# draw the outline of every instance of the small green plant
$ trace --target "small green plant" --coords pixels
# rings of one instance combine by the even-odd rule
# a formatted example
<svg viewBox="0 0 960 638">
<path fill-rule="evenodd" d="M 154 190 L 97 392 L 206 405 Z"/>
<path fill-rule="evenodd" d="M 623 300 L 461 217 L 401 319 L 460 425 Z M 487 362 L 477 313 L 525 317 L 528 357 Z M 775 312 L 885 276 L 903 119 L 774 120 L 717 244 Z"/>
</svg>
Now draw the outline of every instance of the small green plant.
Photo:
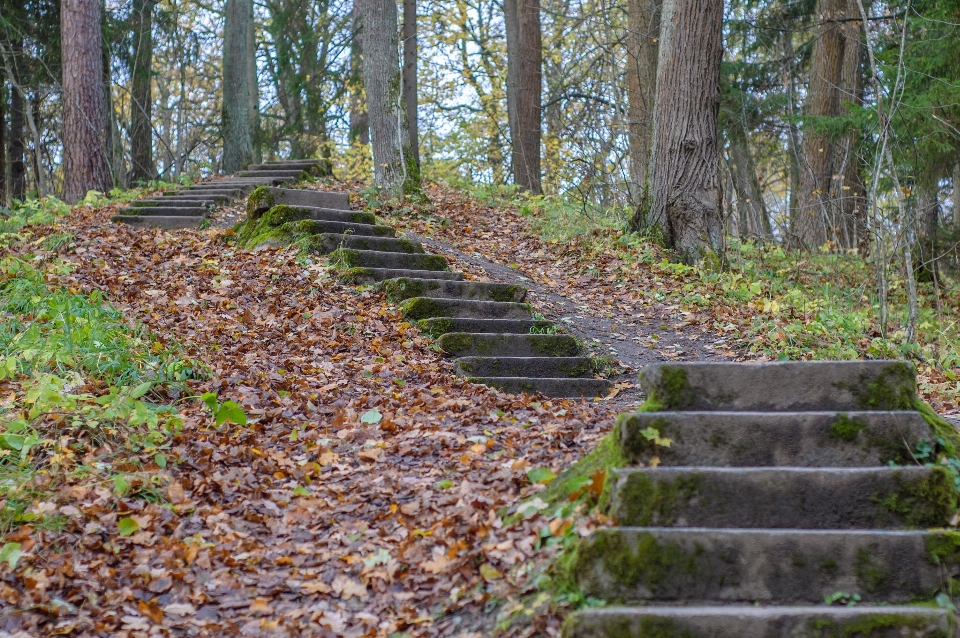
<svg viewBox="0 0 960 638">
<path fill-rule="evenodd" d="M 242 426 L 247 426 L 247 418 L 242 406 L 232 400 L 228 400 L 221 403 L 218 402 L 218 396 L 216 393 L 208 392 L 199 397 L 204 404 L 209 408 L 213 416 L 214 422 L 217 427 L 228 421 Z"/>
<path fill-rule="evenodd" d="M 861 595 L 854 593 L 848 593 L 840 591 L 825 596 L 824 601 L 826 605 L 841 604 L 849 606 L 856 606 L 861 600 Z"/>
</svg>

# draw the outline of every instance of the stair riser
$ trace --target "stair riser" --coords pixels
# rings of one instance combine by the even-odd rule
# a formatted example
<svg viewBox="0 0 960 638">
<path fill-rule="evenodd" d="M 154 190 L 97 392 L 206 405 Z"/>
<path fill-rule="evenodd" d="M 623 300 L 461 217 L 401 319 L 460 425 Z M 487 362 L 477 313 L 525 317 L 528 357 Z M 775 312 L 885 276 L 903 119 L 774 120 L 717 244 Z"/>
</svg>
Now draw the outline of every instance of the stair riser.
<svg viewBox="0 0 960 638">
<path fill-rule="evenodd" d="M 848 529 L 913 529 L 947 527 L 956 509 L 956 493 L 951 475 L 943 468 L 914 467 L 899 468 L 864 468 L 848 469 L 638 468 L 618 471 L 614 476 L 611 510 L 619 525 L 630 526 L 741 528 Z"/>
<path fill-rule="evenodd" d="M 314 230 L 318 232 L 336 236 L 341 236 L 348 235 L 356 237 L 363 237 L 395 239 L 396 235 L 395 229 L 389 226 L 376 225 L 363 223 L 352 223 L 336 221 L 317 220 L 312 219 Z"/>
<path fill-rule="evenodd" d="M 409 320 L 416 320 L 440 317 L 487 318 L 494 319 L 529 319 L 532 313 L 530 306 L 525 303 L 485 302 L 469 300 L 435 299 L 419 297 L 406 300 L 400 304 L 400 309 Z"/>
<path fill-rule="evenodd" d="M 513 394 L 527 393 L 532 394 L 540 393 L 548 397 L 567 397 L 572 398 L 604 396 L 609 393 L 613 386 L 609 381 L 598 379 L 555 379 L 503 377 L 469 377 L 468 381 L 485 385 Z"/>
<path fill-rule="evenodd" d="M 260 170 L 252 171 L 249 170 L 245 171 L 239 171 L 236 175 L 240 177 L 247 177 L 256 178 L 260 177 L 269 178 L 283 178 L 295 180 L 301 179 L 307 175 L 306 171 L 298 170 Z"/>
<path fill-rule="evenodd" d="M 154 207 L 132 207 L 120 209 L 118 213 L 122 215 L 143 216 L 196 216 L 201 217 L 210 213 L 210 209 L 205 207 L 181 207 L 158 206 Z"/>
<path fill-rule="evenodd" d="M 648 398 L 662 410 L 731 411 L 810 411 L 913 410 L 916 398 L 915 369 L 911 363 L 899 361 L 833 361 L 827 362 L 795 362 L 748 364 L 742 363 L 668 363 L 646 366 L 641 373 L 641 384 Z"/>
<path fill-rule="evenodd" d="M 310 237 L 308 244 L 309 250 L 321 254 L 328 254 L 340 249 L 401 253 L 414 254 L 423 254 L 422 244 L 404 239 L 371 236 L 345 235 L 322 233 Z M 322 222 L 313 222 L 318 225 L 317 229 L 322 228 Z"/>
<path fill-rule="evenodd" d="M 478 282 L 454 282 L 434 280 L 402 278 L 383 282 L 381 286 L 390 301 L 397 303 L 409 298 L 419 297 L 463 299 L 472 299 L 484 301 L 515 302 L 521 302 L 525 299 L 527 290 L 522 286 L 505 284 Z"/>
<path fill-rule="evenodd" d="M 434 270 L 444 270 L 446 266 L 446 259 L 438 255 L 400 253 L 390 252 L 366 251 L 348 249 L 339 249 L 330 254 L 330 260 L 349 268 L 361 267 L 399 269 Z"/>
<path fill-rule="evenodd" d="M 575 339 L 568 335 L 529 335 L 450 333 L 446 333 L 437 340 L 438 345 L 448 354 L 455 357 L 474 356 L 497 357 L 548 357 L 552 356 L 563 357 L 571 357 L 579 355 L 579 345 Z"/>
<path fill-rule="evenodd" d="M 633 636 L 647 638 L 816 638 L 835 637 L 886 638 L 946 638 L 956 634 L 956 621 L 947 610 L 912 607 L 834 607 L 746 607 L 616 608 L 584 610 L 575 614 L 564 626 L 563 638 L 625 638 Z"/>
<path fill-rule="evenodd" d="M 521 334 L 531 334 L 533 330 L 538 330 L 543 333 L 554 325 L 549 321 L 521 320 L 445 318 L 418 320 L 418 327 L 431 337 L 436 338 L 444 334 L 452 332 L 485 333 Z"/>
<path fill-rule="evenodd" d="M 752 413 L 654 412 L 622 415 L 619 429 L 623 451 L 633 463 L 648 463 L 653 456 L 658 456 L 662 465 L 768 467 L 772 466 L 821 467 L 885 466 L 891 461 L 898 465 L 912 464 L 912 453 L 922 441 L 935 447 L 935 440 L 929 427 L 918 412 L 864 412 Z M 673 442 L 668 448 L 656 446 L 641 433 L 651 427 Z"/>
<path fill-rule="evenodd" d="M 590 359 L 586 357 L 494 357 L 472 356 L 457 359 L 453 368 L 456 374 L 467 377 L 514 377 L 559 378 L 576 378 L 593 377 L 593 367 Z"/>
<path fill-rule="evenodd" d="M 144 227 L 154 227 L 168 230 L 190 228 L 197 228 L 202 224 L 205 218 L 197 216 L 178 216 L 172 217 L 152 216 L 120 215 L 116 215 L 111 218 L 112 221 L 125 223 L 133 226 Z"/>
<path fill-rule="evenodd" d="M 284 205 L 343 210 L 350 210 L 348 194 L 305 190 L 277 188 L 272 188 L 259 191 L 247 201 L 247 215 L 255 218 L 276 205 Z"/>
<path fill-rule="evenodd" d="M 453 281 L 462 280 L 462 273 L 443 271 L 424 271 L 393 269 L 359 268 L 344 270 L 340 276 L 343 281 L 356 284 L 372 284 L 402 276 L 414 276 L 424 278 L 441 278 Z"/>
<path fill-rule="evenodd" d="M 643 601 L 683 601 L 752 602 L 786 604 L 821 604 L 825 597 L 840 591 L 860 595 L 864 602 L 902 603 L 933 599 L 944 581 L 935 556 L 943 557 L 945 574 L 956 573 L 960 550 L 956 539 L 947 534 L 919 532 L 875 532 L 723 530 L 618 528 L 595 532 L 583 541 L 572 570 L 584 594 L 610 601 L 633 603 Z"/>
</svg>

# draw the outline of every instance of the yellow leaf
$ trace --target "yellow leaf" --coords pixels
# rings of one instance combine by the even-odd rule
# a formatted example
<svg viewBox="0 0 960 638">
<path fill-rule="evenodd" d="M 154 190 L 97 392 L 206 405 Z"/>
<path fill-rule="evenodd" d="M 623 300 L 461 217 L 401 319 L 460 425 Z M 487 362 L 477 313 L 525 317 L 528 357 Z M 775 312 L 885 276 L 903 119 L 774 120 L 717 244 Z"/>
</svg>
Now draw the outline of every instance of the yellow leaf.
<svg viewBox="0 0 960 638">
<path fill-rule="evenodd" d="M 485 580 L 490 581 L 500 578 L 501 574 L 494 568 L 488 564 L 485 563 L 478 569 Z"/>
</svg>

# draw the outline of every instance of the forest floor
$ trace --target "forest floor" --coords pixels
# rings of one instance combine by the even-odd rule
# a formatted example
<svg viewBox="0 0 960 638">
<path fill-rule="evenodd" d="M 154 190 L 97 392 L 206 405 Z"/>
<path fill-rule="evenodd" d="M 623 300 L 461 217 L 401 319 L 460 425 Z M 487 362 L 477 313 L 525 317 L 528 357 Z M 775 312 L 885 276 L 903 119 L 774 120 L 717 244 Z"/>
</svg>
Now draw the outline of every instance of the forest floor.
<svg viewBox="0 0 960 638">
<path fill-rule="evenodd" d="M 220 227 L 199 231 L 140 230 L 108 221 L 116 206 L 80 207 L 54 223 L 20 230 L 15 241 L 0 243 L 0 282 L 32 280 L 36 286 L 16 299 L 4 299 L 0 313 L 37 344 L 12 363 L 0 359 L 0 421 L 22 417 L 21 434 L 1 440 L 0 517 L 6 535 L 0 553 L 0 635 L 172 635 L 489 636 L 557 635 L 568 601 L 546 570 L 564 540 L 605 521 L 601 516 L 561 506 L 541 493 L 551 478 L 581 458 L 611 429 L 617 415 L 640 401 L 634 369 L 654 360 L 770 358 L 764 351 L 749 355 L 740 335 L 751 310 L 720 304 L 698 311 L 678 300 L 693 277 L 686 267 L 668 263 L 656 247 L 599 253 L 586 243 L 545 242 L 516 209 L 499 209 L 450 190 L 432 188 L 430 207 L 384 208 L 382 218 L 423 240 L 471 278 L 523 282 L 536 309 L 609 358 L 618 383 L 612 396 L 595 402 L 511 396 L 456 379 L 451 364 L 374 290 L 340 284 L 328 266 L 287 249 L 236 250 L 227 227 L 237 209 L 223 213 Z M 118 311 L 130 360 L 118 369 L 103 366 L 105 338 L 89 328 L 97 317 L 67 321 L 63 307 L 97 292 Z M 927 394 L 940 409 L 953 407 L 951 394 Z M 47 293 L 59 295 L 50 312 L 38 310 Z M 92 342 L 84 356 L 74 354 L 83 338 Z M 237 418 L 226 401 L 241 404 L 245 418 Z"/>
</svg>

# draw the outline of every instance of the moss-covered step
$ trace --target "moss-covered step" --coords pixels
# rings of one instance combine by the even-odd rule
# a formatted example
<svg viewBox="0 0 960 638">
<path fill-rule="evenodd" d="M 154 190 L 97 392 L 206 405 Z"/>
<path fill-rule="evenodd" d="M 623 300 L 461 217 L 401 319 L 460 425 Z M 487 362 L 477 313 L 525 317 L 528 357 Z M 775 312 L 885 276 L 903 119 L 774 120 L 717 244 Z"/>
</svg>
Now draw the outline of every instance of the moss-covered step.
<svg viewBox="0 0 960 638">
<path fill-rule="evenodd" d="M 126 207 L 119 210 L 117 214 L 124 215 L 161 216 L 204 216 L 210 212 L 210 208 L 203 206 L 150 206 L 146 207 Z"/>
<path fill-rule="evenodd" d="M 225 201 L 231 201 L 242 194 L 240 189 L 221 188 L 199 189 L 195 190 L 181 189 L 165 192 L 161 194 L 160 199 L 171 199 L 201 197 L 206 198 L 221 198 Z"/>
<path fill-rule="evenodd" d="M 418 320 L 418 327 L 431 337 L 436 338 L 448 332 L 489 333 L 529 334 L 538 332 L 543 333 L 552 328 L 552 322 L 536 320 L 506 319 L 447 318 L 446 317 Z"/>
<path fill-rule="evenodd" d="M 371 284 L 403 276 L 414 278 L 444 279 L 454 281 L 462 280 L 463 274 L 458 272 L 442 271 L 430 271 L 357 267 L 345 269 L 339 272 L 341 280 L 349 283 L 362 284 Z"/>
<path fill-rule="evenodd" d="M 111 221 L 128 224 L 133 226 L 142 227 L 151 227 L 165 229 L 169 230 L 200 227 L 206 218 L 202 216 L 157 216 L 135 215 L 115 215 L 111 217 Z"/>
<path fill-rule="evenodd" d="M 731 468 L 677 467 L 631 468 L 614 472 L 611 490 L 611 511 L 618 524 L 626 526 L 743 528 L 846 529 L 919 529 L 947 527 L 956 510 L 957 498 L 952 476 L 944 467 L 904 467 L 836 468 Z"/>
<path fill-rule="evenodd" d="M 956 634 L 956 618 L 949 610 L 933 607 L 899 606 L 837 606 L 756 607 L 752 606 L 614 607 L 581 610 L 569 618 L 563 629 L 563 638 L 835 638 L 948 638 Z"/>
<path fill-rule="evenodd" d="M 550 378 L 575 378 L 592 377 L 594 368 L 592 360 L 588 357 L 559 357 L 547 356 L 524 357 L 466 356 L 456 360 L 454 366 L 455 374 L 466 377 L 527 377 Z"/>
<path fill-rule="evenodd" d="M 440 255 L 362 250 L 347 248 L 340 248 L 328 255 L 332 262 L 348 268 L 360 267 L 398 269 L 431 270 L 445 270 L 447 266 L 446 259 Z"/>
<path fill-rule="evenodd" d="M 528 303 L 501 302 L 417 297 L 401 301 L 400 308 L 405 317 L 411 320 L 418 320 L 436 317 L 459 317 L 509 319 L 529 319 L 533 313 Z"/>
<path fill-rule="evenodd" d="M 231 198 L 220 195 L 207 195 L 181 195 L 166 197 L 159 196 L 131 202 L 131 206 L 137 207 L 144 206 L 166 206 L 170 205 L 177 206 L 191 205 L 214 206 L 229 202 Z"/>
<path fill-rule="evenodd" d="M 313 160 L 297 161 L 267 162 L 249 165 L 246 170 L 256 172 L 282 169 L 289 170 L 299 169 L 312 175 L 321 176 L 323 172 L 319 163 Z"/>
<path fill-rule="evenodd" d="M 519 394 L 524 392 L 532 394 L 539 393 L 549 397 L 569 397 L 574 398 L 603 396 L 609 393 L 613 386 L 610 381 L 603 379 L 575 378 L 546 378 L 524 377 L 468 377 L 468 381 L 489 386 L 513 394 Z"/>
<path fill-rule="evenodd" d="M 252 192 L 247 202 L 247 213 L 248 217 L 254 218 L 276 205 L 300 206 L 341 210 L 350 210 L 348 194 L 344 193 L 325 192 L 312 190 L 307 190 L 263 187 Z"/>
<path fill-rule="evenodd" d="M 376 220 L 373 213 L 302 206 L 276 205 L 267 211 L 256 213 L 252 217 L 248 215 L 248 219 L 259 220 L 265 217 L 268 218 L 267 223 L 275 225 L 286 222 L 304 220 L 325 221 L 369 225 L 376 225 Z"/>
<path fill-rule="evenodd" d="M 293 180 L 299 180 L 305 178 L 308 174 L 307 172 L 299 169 L 274 169 L 249 170 L 238 171 L 235 176 L 242 177 L 250 177 L 255 178 L 259 177 L 282 178 Z"/>
<path fill-rule="evenodd" d="M 932 600 L 944 585 L 944 575 L 956 574 L 960 557 L 960 534 L 953 532 L 897 531 L 753 530 L 740 529 L 612 528 L 597 530 L 583 540 L 564 566 L 583 594 L 619 604 L 647 601 L 697 602 L 702 601 L 789 604 L 817 604 L 838 592 L 860 596 L 863 603 L 882 602 L 893 604 Z"/>
<path fill-rule="evenodd" d="M 661 363 L 644 367 L 640 377 L 641 385 L 652 405 L 664 410 L 733 411 L 813 411 L 892 410 L 913 409 L 916 398 L 915 367 L 905 361 L 806 361 L 801 362 L 745 363 Z"/>
<path fill-rule="evenodd" d="M 437 339 L 437 343 L 443 351 L 454 357 L 477 356 L 510 357 L 572 357 L 580 354 L 580 344 L 570 335 L 558 334 L 551 335 L 531 334 L 522 335 L 510 334 L 468 333 L 446 333 Z"/>
<path fill-rule="evenodd" d="M 445 280 L 401 277 L 382 282 L 380 286 L 389 300 L 395 303 L 414 297 L 473 299 L 488 301 L 511 302 L 523 302 L 527 291 L 524 286 L 498 283 L 467 281 L 453 281 Z"/>
<path fill-rule="evenodd" d="M 913 464 L 913 454 L 919 445 L 925 444 L 932 449 L 937 445 L 936 438 L 921 415 L 914 411 L 876 412 L 786 412 L 770 413 L 748 412 L 660 412 L 623 414 L 618 421 L 622 449 L 631 462 L 647 464 L 656 456 L 662 465 L 763 467 L 780 466 L 811 467 L 843 467 L 899 465 Z M 650 437 L 652 427 L 659 437 L 672 440 L 669 447 L 657 445 Z"/>
<path fill-rule="evenodd" d="M 309 238 L 308 247 L 310 251 L 322 254 L 328 254 L 340 249 L 348 249 L 362 251 L 371 251 L 416 254 L 424 254 L 422 243 L 401 238 L 347 234 L 318 233 L 314 234 L 314 229 L 319 229 L 324 222 L 309 220 L 304 224 L 311 224 L 308 233 L 315 235 Z"/>
<path fill-rule="evenodd" d="M 395 238 L 396 234 L 396 230 L 391 226 L 356 223 L 310 219 L 311 227 L 315 232 L 331 234 L 335 236 L 344 235 L 349 235 L 361 237 L 372 237 Z"/>
</svg>

